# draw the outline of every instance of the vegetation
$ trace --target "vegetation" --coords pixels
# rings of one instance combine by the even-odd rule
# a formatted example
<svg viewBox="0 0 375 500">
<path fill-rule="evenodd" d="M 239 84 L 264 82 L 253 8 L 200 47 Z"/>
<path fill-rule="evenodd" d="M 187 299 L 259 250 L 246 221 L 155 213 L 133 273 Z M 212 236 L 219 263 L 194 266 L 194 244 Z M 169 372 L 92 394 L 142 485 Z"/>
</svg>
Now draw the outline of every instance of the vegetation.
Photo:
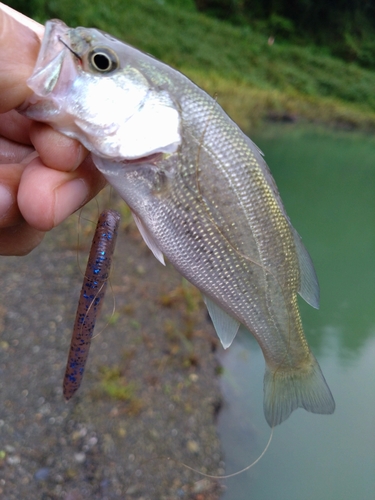
<svg viewBox="0 0 375 500">
<path fill-rule="evenodd" d="M 127 410 L 126 410 L 128 414 L 137 414 L 141 410 L 142 404 L 140 399 L 136 395 L 137 389 L 135 383 L 126 381 L 127 380 L 119 367 L 107 367 L 103 366 L 100 371 L 100 380 L 99 387 L 97 387 L 92 391 L 100 398 L 103 394 L 112 399 L 128 403 Z"/>
<path fill-rule="evenodd" d="M 267 20 L 265 7 L 250 24 L 249 2 L 237 0 L 208 1 L 178 0 L 66 0 L 11 0 L 10 5 L 42 22 L 57 16 L 73 27 L 79 25 L 97 27 L 112 34 L 168 63 L 184 72 L 212 95 L 217 95 L 219 101 L 227 111 L 243 128 L 248 129 L 266 115 L 275 118 L 298 117 L 346 126 L 360 126 L 375 129 L 375 116 L 374 71 L 332 56 L 329 45 L 324 49 L 315 45 L 304 46 L 293 42 L 301 40 L 298 30 L 291 29 L 292 35 L 286 33 L 279 43 L 276 30 L 270 31 L 271 16 L 279 16 L 279 27 L 284 23 L 284 31 L 288 32 L 287 11 L 281 9 L 282 2 L 258 2 L 264 6 L 270 6 Z M 216 19 L 197 11 L 197 6 L 201 9 L 213 13 L 212 8 L 216 5 L 216 15 L 224 17 L 223 13 L 231 13 L 231 23 Z M 306 0 L 301 4 L 310 5 L 310 1 Z M 295 20 L 290 20 L 290 26 L 294 26 Z M 223 10 L 217 10 L 220 3 Z M 323 37 L 316 43 L 323 43 Z"/>
<path fill-rule="evenodd" d="M 317 44 L 326 48 L 333 54 L 351 62 L 355 61 L 364 66 L 375 68 L 375 41 L 373 35 L 375 27 L 375 5 L 373 1 L 352 0 L 332 0 L 328 2 L 324 0 L 195 0 L 198 9 L 214 16 L 228 20 L 235 24 L 249 24 L 278 38 L 299 43 Z"/>
</svg>

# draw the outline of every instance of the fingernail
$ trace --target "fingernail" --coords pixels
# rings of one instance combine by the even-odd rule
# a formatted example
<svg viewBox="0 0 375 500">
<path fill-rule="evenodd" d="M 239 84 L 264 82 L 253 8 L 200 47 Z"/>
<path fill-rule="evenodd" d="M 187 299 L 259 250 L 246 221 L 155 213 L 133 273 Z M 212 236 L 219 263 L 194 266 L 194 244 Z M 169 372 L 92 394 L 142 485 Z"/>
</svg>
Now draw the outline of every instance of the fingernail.
<svg viewBox="0 0 375 500">
<path fill-rule="evenodd" d="M 8 188 L 3 185 L 0 184 L 0 220 L 3 219 L 11 208 L 14 202 L 14 199 L 11 193 Z"/>
<path fill-rule="evenodd" d="M 83 205 L 88 198 L 89 192 L 88 186 L 82 178 L 77 178 L 59 187 L 56 192 L 55 211 L 55 225 L 57 225 L 79 208 Z"/>
</svg>

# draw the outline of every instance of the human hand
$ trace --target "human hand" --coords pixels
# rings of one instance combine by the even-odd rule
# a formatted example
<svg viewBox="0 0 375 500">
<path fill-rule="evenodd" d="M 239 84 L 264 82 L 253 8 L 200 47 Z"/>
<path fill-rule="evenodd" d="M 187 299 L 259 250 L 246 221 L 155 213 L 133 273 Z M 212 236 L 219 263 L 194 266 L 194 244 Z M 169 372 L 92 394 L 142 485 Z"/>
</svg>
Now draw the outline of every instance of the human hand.
<svg viewBox="0 0 375 500">
<path fill-rule="evenodd" d="M 25 82 L 31 74 L 37 57 L 43 30 L 42 26 L 0 3 L 0 45 L 2 49 L 0 56 L 0 255 L 24 255 L 37 246 L 43 238 L 45 232 L 55 227 L 99 192 L 105 184 L 105 180 L 93 164 L 87 150 L 75 140 L 67 138 L 46 125 L 32 121 L 18 114 L 16 110 L 31 93 Z"/>
</svg>

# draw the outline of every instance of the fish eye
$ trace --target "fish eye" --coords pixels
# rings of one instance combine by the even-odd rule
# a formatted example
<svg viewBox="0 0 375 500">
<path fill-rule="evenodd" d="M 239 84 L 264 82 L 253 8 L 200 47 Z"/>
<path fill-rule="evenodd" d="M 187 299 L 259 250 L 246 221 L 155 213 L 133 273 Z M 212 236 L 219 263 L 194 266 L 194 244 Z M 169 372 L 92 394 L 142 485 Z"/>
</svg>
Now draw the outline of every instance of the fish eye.
<svg viewBox="0 0 375 500">
<path fill-rule="evenodd" d="M 91 51 L 88 56 L 91 67 L 98 72 L 103 73 L 108 73 L 113 71 L 119 67 L 119 61 L 115 52 L 106 48 L 96 48 Z"/>
</svg>

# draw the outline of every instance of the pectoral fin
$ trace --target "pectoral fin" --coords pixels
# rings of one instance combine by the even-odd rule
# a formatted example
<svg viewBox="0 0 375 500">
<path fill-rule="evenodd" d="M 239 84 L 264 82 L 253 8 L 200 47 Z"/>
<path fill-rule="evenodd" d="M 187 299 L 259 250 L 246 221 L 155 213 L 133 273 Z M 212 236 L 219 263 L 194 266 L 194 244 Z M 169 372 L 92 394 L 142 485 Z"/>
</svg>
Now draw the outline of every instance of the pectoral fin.
<svg viewBox="0 0 375 500">
<path fill-rule="evenodd" d="M 163 254 L 158 247 L 152 235 L 148 229 L 143 223 L 141 219 L 133 212 L 132 213 L 133 217 L 136 224 L 145 242 L 152 252 L 157 259 L 165 266 L 165 263 Z"/>
<path fill-rule="evenodd" d="M 313 307 L 317 309 L 319 308 L 320 291 L 317 277 L 312 260 L 302 241 L 302 240 L 298 233 L 293 228 L 293 232 L 299 263 L 301 280 L 299 293 L 304 300 Z"/>
<path fill-rule="evenodd" d="M 229 347 L 233 341 L 238 331 L 240 324 L 240 322 L 230 316 L 212 301 L 212 300 L 205 296 L 203 296 L 204 300 L 218 336 L 224 348 L 225 349 Z"/>
</svg>

